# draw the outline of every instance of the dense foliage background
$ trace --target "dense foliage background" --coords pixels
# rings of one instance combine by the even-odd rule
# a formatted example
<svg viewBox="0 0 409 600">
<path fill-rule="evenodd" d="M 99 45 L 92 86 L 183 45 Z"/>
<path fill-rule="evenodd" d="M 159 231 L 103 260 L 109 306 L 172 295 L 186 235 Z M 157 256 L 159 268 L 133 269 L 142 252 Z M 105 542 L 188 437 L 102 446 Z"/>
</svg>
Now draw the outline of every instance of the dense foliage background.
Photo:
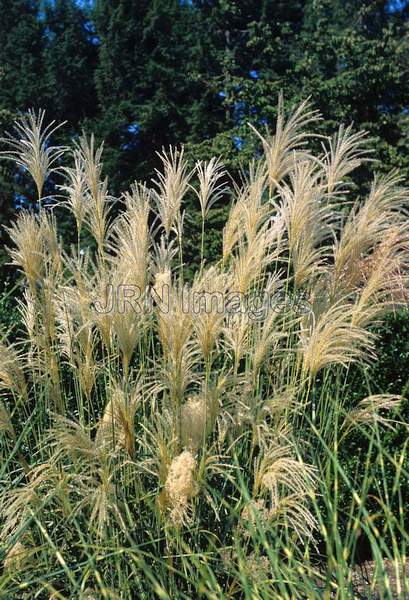
<svg viewBox="0 0 409 600">
<path fill-rule="evenodd" d="M 186 143 L 195 155 L 221 154 L 232 165 L 254 153 L 247 121 L 263 127 L 274 121 L 277 94 L 282 89 L 287 103 L 291 104 L 310 95 L 314 104 L 323 114 L 322 132 L 334 130 L 339 122 L 354 122 L 357 128 L 366 128 L 375 139 L 375 157 L 381 160 L 379 168 L 386 171 L 397 166 L 409 175 L 409 41 L 408 30 L 409 3 L 402 0 L 256 0 L 236 2 L 231 0 L 99 0 L 88 2 L 77 0 L 0 0 L 0 129 L 7 128 L 17 112 L 32 107 L 47 109 L 48 118 L 67 122 L 61 141 L 85 128 L 106 141 L 106 170 L 113 179 L 114 191 L 136 178 L 151 178 L 155 165 L 155 151 L 170 144 Z M 10 173 L 1 168 L 1 212 L 3 221 L 17 201 L 10 191 Z"/>
</svg>

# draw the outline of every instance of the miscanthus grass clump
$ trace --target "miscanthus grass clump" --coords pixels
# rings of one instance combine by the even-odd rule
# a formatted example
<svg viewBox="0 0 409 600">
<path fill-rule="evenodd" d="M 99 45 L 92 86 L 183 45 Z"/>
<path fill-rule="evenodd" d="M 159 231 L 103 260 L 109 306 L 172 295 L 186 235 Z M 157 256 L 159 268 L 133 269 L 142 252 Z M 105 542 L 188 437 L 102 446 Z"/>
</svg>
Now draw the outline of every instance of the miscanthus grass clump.
<svg viewBox="0 0 409 600">
<path fill-rule="evenodd" d="M 409 592 L 404 574 L 408 539 L 400 481 L 408 477 L 404 446 L 392 456 L 382 448 L 383 429 L 394 426 L 400 397 L 372 393 L 352 408 L 343 404 L 350 363 L 363 364 L 376 359 L 376 338 L 369 327 L 406 302 L 408 257 L 407 192 L 398 173 L 375 176 L 366 198 L 353 198 L 349 174 L 370 158 L 370 144 L 365 135 L 343 126 L 329 139 L 311 133 L 320 115 L 304 102 L 286 117 L 280 99 L 275 132 L 259 133 L 265 156 L 244 168 L 240 179 L 232 182 L 220 158 L 191 165 L 180 148 L 160 152 L 161 166 L 149 184 L 136 182 L 118 199 L 112 198 L 103 170 L 103 147 L 85 135 L 69 149 L 50 146 L 53 124 L 44 129 L 44 114 L 29 113 L 5 141 L 2 155 L 32 175 L 39 196 L 38 211 L 22 211 L 9 228 L 11 261 L 23 276 L 20 296 L 21 328 L 16 332 L 5 332 L 0 342 L 0 536 L 2 569 L 0 595 L 6 598 L 354 598 L 360 538 L 365 538 L 374 564 L 372 578 L 360 581 L 369 597 L 391 597 Z M 185 200 L 195 197 L 202 220 L 200 263 L 193 278 L 186 279 L 184 248 Z M 221 256 L 203 260 L 207 216 L 216 202 L 230 203 Z M 366 436 L 372 452 L 363 458 L 359 478 L 344 469 L 338 456 L 358 427 Z M 72 213 L 77 243 L 65 245 L 58 234 L 55 206 Z M 51 172 L 61 178 L 55 197 L 43 198 L 44 185 Z M 376 488 L 377 514 L 369 511 L 368 496 Z M 395 473 L 390 484 L 381 475 L 388 469 Z"/>
</svg>

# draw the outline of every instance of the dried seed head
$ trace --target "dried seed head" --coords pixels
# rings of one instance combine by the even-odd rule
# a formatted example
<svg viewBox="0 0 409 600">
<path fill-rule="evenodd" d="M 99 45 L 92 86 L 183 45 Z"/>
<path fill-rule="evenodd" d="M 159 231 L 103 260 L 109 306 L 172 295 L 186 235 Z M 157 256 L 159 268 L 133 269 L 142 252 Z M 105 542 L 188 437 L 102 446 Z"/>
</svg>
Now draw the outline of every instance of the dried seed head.
<svg viewBox="0 0 409 600">
<path fill-rule="evenodd" d="M 7 553 L 4 562 L 4 569 L 9 572 L 16 573 L 22 570 L 25 560 L 27 557 L 28 552 L 24 545 L 18 540 L 11 548 Z"/>
<path fill-rule="evenodd" d="M 254 583 L 258 583 L 268 578 L 270 569 L 270 562 L 267 556 L 260 556 L 253 553 L 251 555 L 246 557 L 245 565 L 243 565 L 249 577 Z"/>
<path fill-rule="evenodd" d="M 183 447 L 193 450 L 198 449 L 203 443 L 206 437 L 207 423 L 208 416 L 205 398 L 199 397 L 197 398 L 189 398 L 187 402 L 181 407 L 181 442 Z"/>
<path fill-rule="evenodd" d="M 168 473 L 165 485 L 165 489 L 171 509 L 171 516 L 174 521 L 178 523 L 182 523 L 187 520 L 189 505 L 189 501 L 197 495 L 199 491 L 198 485 L 194 477 L 194 473 L 196 469 L 196 462 L 193 455 L 190 451 L 186 450 L 172 460 Z"/>
<path fill-rule="evenodd" d="M 241 515 L 242 527 L 240 528 L 247 532 L 247 527 L 249 524 L 253 527 L 257 526 L 256 525 L 257 521 L 264 527 L 268 524 L 269 516 L 269 511 L 267 508 L 263 499 L 256 500 L 250 500 L 243 509 Z"/>
<path fill-rule="evenodd" d="M 403 396 L 388 394 L 380 394 L 378 395 L 371 395 L 360 401 L 358 405 L 347 414 L 346 424 L 347 422 L 349 427 L 352 424 L 373 424 L 376 422 L 386 426 L 390 426 L 390 419 L 381 415 L 379 411 L 392 411 L 397 409 L 400 405 L 403 399 Z"/>
<path fill-rule="evenodd" d="M 73 153 L 75 167 L 65 167 L 62 169 L 66 177 L 66 184 L 57 187 L 66 193 L 66 198 L 60 204 L 64 206 L 74 215 L 76 223 L 78 235 L 80 234 L 82 225 L 89 207 L 88 202 L 89 198 L 86 194 L 86 183 L 83 163 L 80 152 L 76 149 Z"/>
</svg>

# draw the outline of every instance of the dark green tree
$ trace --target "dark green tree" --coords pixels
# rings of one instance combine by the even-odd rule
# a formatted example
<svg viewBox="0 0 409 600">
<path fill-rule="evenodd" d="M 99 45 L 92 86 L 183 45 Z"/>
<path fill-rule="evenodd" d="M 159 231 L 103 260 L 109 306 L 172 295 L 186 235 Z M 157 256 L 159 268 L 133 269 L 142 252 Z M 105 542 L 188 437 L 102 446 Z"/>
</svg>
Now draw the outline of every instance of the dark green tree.
<svg viewBox="0 0 409 600">
<path fill-rule="evenodd" d="M 229 31 L 228 40 L 236 39 L 235 47 L 230 51 L 231 60 L 223 78 L 218 77 L 226 108 L 224 123 L 214 138 L 201 144 L 199 149 L 204 155 L 223 150 L 232 159 L 232 140 L 240 138 L 238 155 L 246 159 L 255 152 L 245 122 L 250 121 L 259 126 L 274 121 L 277 96 L 282 89 L 288 105 L 310 96 L 312 103 L 323 113 L 322 132 L 335 131 L 340 122 L 354 122 L 356 128 L 366 128 L 374 138 L 375 157 L 379 159 L 378 169 L 388 170 L 396 166 L 408 174 L 408 130 L 409 84 L 408 2 L 393 3 L 382 0 L 374 0 L 341 2 L 337 0 L 308 0 L 291 4 L 280 11 L 280 4 L 269 2 L 254 10 L 246 28 L 245 17 L 234 36 Z M 228 52 L 221 42 L 212 44 L 221 58 Z M 237 14 L 234 3 L 219 3 L 224 9 L 228 7 Z M 226 25 L 234 23 L 234 18 L 227 14 Z M 214 4 L 208 18 L 212 19 L 218 3 Z M 221 59 L 215 63 L 226 65 L 230 61 Z M 274 19 L 268 10 L 274 5 Z M 210 3 L 205 4 L 208 12 Z M 244 55 L 245 63 L 240 63 Z"/>
<path fill-rule="evenodd" d="M 189 136 L 189 131 L 203 136 L 203 125 L 206 121 L 205 110 L 200 110 L 203 86 L 198 79 L 197 67 L 200 44 L 197 15 L 191 6 L 175 0 L 169 2 L 153 1 L 133 2 L 129 0 L 97 0 L 94 14 L 96 33 L 99 39 L 99 63 L 95 74 L 100 110 L 100 116 L 96 123 L 97 131 L 106 141 L 107 165 L 113 176 L 115 184 L 127 182 L 136 177 L 150 178 L 156 164 L 155 151 L 172 144 L 183 143 Z"/>
<path fill-rule="evenodd" d="M 0 64 L 3 74 L 2 83 L 0 87 L 0 105 L 12 110 L 18 108 L 23 110 L 36 104 L 43 99 L 44 88 L 42 75 L 43 69 L 42 60 L 43 32 L 43 26 L 38 17 L 39 2 L 31 0 L 18 0 L 11 2 L 7 0 L 0 0 Z"/>
<path fill-rule="evenodd" d="M 77 132 L 83 120 L 96 117 L 98 105 L 93 75 L 97 64 L 97 43 L 87 11 L 79 6 L 75 0 L 55 0 L 46 4 L 43 19 L 45 33 L 43 61 L 44 65 L 45 105 L 50 116 L 58 121 L 67 121 L 67 125 L 73 132 Z"/>
<path fill-rule="evenodd" d="M 408 176 L 408 153 L 403 151 L 408 132 L 406 110 L 409 105 L 409 78 L 408 7 L 393 11 L 393 3 L 382 0 L 351 1 L 346 3 L 323 0 L 311 1 L 307 5 L 297 58 L 297 69 L 294 75 L 293 90 L 301 81 L 300 94 L 309 95 L 322 111 L 325 121 L 335 128 L 339 122 L 354 122 L 356 127 L 367 129 L 375 139 L 376 158 L 381 161 L 377 168 L 388 170 L 396 166 L 405 169 Z"/>
</svg>

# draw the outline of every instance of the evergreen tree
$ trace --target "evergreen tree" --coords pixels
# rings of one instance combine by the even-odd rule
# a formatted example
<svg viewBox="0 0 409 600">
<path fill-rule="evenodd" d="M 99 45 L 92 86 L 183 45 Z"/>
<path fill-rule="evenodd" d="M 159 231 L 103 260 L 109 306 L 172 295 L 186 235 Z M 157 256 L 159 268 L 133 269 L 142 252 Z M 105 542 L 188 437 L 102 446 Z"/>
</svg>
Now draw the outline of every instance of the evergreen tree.
<svg viewBox="0 0 409 600">
<path fill-rule="evenodd" d="M 0 0 L 0 64 L 3 75 L 0 88 L 0 106 L 13 111 L 17 109 L 23 110 L 33 106 L 38 106 L 44 98 L 44 86 L 42 56 L 43 38 L 43 27 L 38 14 L 39 3 L 33 0 Z"/>
<path fill-rule="evenodd" d="M 409 73 L 407 67 L 409 56 L 408 29 L 408 8 L 392 12 L 391 3 L 384 0 L 351 1 L 346 3 L 323 0 L 310 0 L 306 9 L 303 29 L 301 33 L 297 69 L 297 79 L 292 82 L 292 90 L 302 81 L 299 93 L 311 96 L 323 113 L 326 123 L 330 122 L 335 130 L 339 122 L 354 122 L 356 128 L 366 128 L 376 139 L 374 156 L 381 161 L 378 167 L 387 171 L 397 166 L 409 172 L 408 152 L 401 147 L 407 143 L 407 126 L 406 109 L 409 105 Z"/>
<path fill-rule="evenodd" d="M 204 157 L 214 153 L 224 155 L 232 167 L 236 167 L 243 157 L 246 161 L 254 151 L 254 147 L 248 148 L 244 142 L 249 133 L 247 122 L 262 125 L 275 117 L 277 98 L 287 74 L 293 67 L 291 46 L 302 26 L 304 0 L 277 1 L 263 0 L 241 2 L 215 0 L 211 2 L 198 0 L 194 4 L 200 12 L 202 30 L 209 32 L 203 43 L 207 50 L 204 54 L 203 80 L 207 83 L 208 90 L 218 101 L 218 109 L 210 114 L 216 134 L 210 139 L 201 138 L 202 143 L 193 147 L 193 151 Z"/>
<path fill-rule="evenodd" d="M 44 73 L 46 97 L 46 107 L 50 116 L 58 121 L 66 120 L 68 125 L 74 132 L 78 130 L 82 120 L 95 117 L 97 112 L 97 100 L 93 74 L 96 67 L 97 57 L 96 41 L 93 34 L 92 25 L 85 10 L 81 8 L 75 0 L 55 0 L 47 3 L 43 20 L 45 31 L 44 66 Z"/>
<path fill-rule="evenodd" d="M 214 22 L 212 45 L 212 64 L 218 65 L 218 74 L 208 78 L 219 86 L 219 93 L 225 108 L 224 117 L 219 114 L 218 132 L 213 138 L 193 147 L 191 151 L 204 157 L 217 153 L 225 154 L 234 168 L 242 158 L 245 162 L 255 151 L 252 135 L 246 124 L 250 121 L 260 128 L 274 121 L 278 93 L 282 89 L 288 106 L 310 96 L 312 102 L 323 114 L 322 131 L 336 130 L 340 122 L 349 123 L 353 121 L 357 129 L 366 128 L 375 139 L 375 157 L 381 161 L 377 168 L 388 170 L 396 165 L 409 175 L 408 142 L 409 73 L 407 67 L 409 56 L 408 29 L 409 3 L 393 3 L 383 0 L 348 1 L 334 0 L 308 0 L 285 3 L 257 2 L 246 13 L 246 2 L 237 7 L 234 2 L 199 2 L 205 21 Z M 231 44 L 223 43 L 222 32 Z"/>
<path fill-rule="evenodd" d="M 160 1 L 98 0 L 94 13 L 96 32 L 100 41 L 98 67 L 96 71 L 96 82 L 101 115 L 97 123 L 98 133 L 106 140 L 108 164 L 115 181 L 128 181 L 136 176 L 150 177 L 153 171 L 155 151 L 171 144 L 179 144 L 186 140 L 189 130 L 197 130 L 198 108 L 201 102 L 201 86 L 197 79 L 197 62 L 199 33 L 195 13 L 190 5 L 185 5 L 176 0 L 164 3 Z M 201 112 L 200 119 L 203 125 L 205 112 Z"/>
</svg>

